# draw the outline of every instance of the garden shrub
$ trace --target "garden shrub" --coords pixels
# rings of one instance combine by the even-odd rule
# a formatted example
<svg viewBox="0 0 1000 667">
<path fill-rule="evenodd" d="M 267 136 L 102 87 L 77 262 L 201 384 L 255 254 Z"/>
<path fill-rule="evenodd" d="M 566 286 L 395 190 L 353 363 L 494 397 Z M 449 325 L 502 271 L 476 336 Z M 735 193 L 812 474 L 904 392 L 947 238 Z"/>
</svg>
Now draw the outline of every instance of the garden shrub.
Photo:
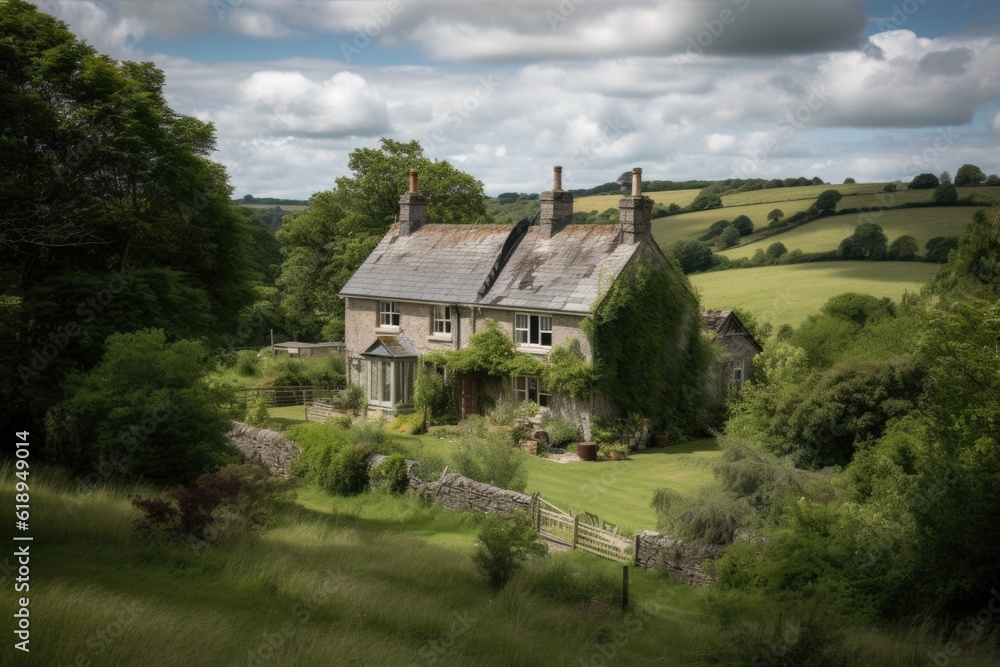
<svg viewBox="0 0 1000 667">
<path fill-rule="evenodd" d="M 380 465 L 372 469 L 370 476 L 373 484 L 392 493 L 397 494 L 403 493 L 409 485 L 406 460 L 402 454 L 394 454 L 385 458 Z"/>
<path fill-rule="evenodd" d="M 658 514 L 657 528 L 673 536 L 706 544 L 725 545 L 732 542 L 738 529 L 743 525 L 751 514 L 748 504 L 743 500 L 733 498 L 723 493 L 702 493 L 700 497 L 684 496 L 670 489 L 659 489 L 654 494 L 651 504 Z"/>
<path fill-rule="evenodd" d="M 352 495 L 362 492 L 368 484 L 368 458 L 373 449 L 372 443 L 378 440 L 375 429 L 355 429 L 348 431 L 330 425 L 302 424 L 290 429 L 289 434 L 302 447 L 296 468 L 296 473 L 331 493 L 342 495 Z"/>
<path fill-rule="evenodd" d="M 559 447 L 579 440 L 579 430 L 577 426 L 569 422 L 558 419 L 551 418 L 544 421 L 543 425 L 549 436 L 549 441 L 551 446 Z"/>
<path fill-rule="evenodd" d="M 248 424 L 260 428 L 268 428 L 272 426 L 273 422 L 270 416 L 268 405 L 263 398 L 258 397 L 247 402 L 246 408 L 243 417 L 243 421 Z"/>
<path fill-rule="evenodd" d="M 463 434 L 452 452 L 451 459 L 455 470 L 466 477 L 502 488 L 523 492 L 527 485 L 527 473 L 524 467 L 524 453 L 510 444 L 509 435 L 499 428 L 482 427 L 486 420 L 482 420 Z"/>
<path fill-rule="evenodd" d="M 255 376 L 260 372 L 262 365 L 262 361 L 254 350 L 242 350 L 237 353 L 234 365 L 234 369 L 237 374 L 244 377 L 251 377 Z"/>
<path fill-rule="evenodd" d="M 331 459 L 325 488 L 332 493 L 347 496 L 360 494 L 368 487 L 368 459 L 371 451 L 359 445 L 354 445 L 341 448 Z"/>
<path fill-rule="evenodd" d="M 531 556 L 544 556 L 547 552 L 547 548 L 533 528 L 530 518 L 525 512 L 516 512 L 509 515 L 488 515 L 483 519 L 473 560 L 478 569 L 485 575 L 490 586 L 497 591 L 504 588 L 514 574 L 522 565 L 522 561 Z"/>
</svg>

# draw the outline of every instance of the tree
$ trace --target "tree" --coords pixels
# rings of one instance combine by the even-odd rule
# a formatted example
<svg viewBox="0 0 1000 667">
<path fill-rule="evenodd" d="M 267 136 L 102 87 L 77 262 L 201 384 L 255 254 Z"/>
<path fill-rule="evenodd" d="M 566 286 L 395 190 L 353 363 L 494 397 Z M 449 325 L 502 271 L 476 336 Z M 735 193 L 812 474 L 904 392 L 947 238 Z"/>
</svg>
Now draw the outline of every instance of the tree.
<svg viewBox="0 0 1000 667">
<path fill-rule="evenodd" d="M 1000 177 L 996 174 L 991 174 L 985 179 L 984 184 L 988 186 L 995 186 L 1000 184 Z"/>
<path fill-rule="evenodd" d="M 277 235 L 284 258 L 277 284 L 281 291 L 281 305 L 287 319 L 286 332 L 294 338 L 342 340 L 344 335 L 344 304 L 336 295 L 389 229 L 398 212 L 399 198 L 407 187 L 410 167 L 420 169 L 419 189 L 428 199 L 428 220 L 432 222 L 481 222 L 487 220 L 482 183 L 442 161 L 432 161 L 425 157 L 418 141 L 405 143 L 383 138 L 379 149 L 359 148 L 348 157 L 352 175 L 337 178 L 337 189 L 314 194 L 306 211 L 287 217 Z"/>
<path fill-rule="evenodd" d="M 956 187 L 949 182 L 944 182 L 936 188 L 932 196 L 932 201 L 939 205 L 954 205 L 958 200 L 958 193 Z"/>
<path fill-rule="evenodd" d="M 842 198 L 842 194 L 836 190 L 826 190 L 820 194 L 815 202 L 809 209 L 817 215 L 829 215 L 835 212 L 837 205 Z"/>
<path fill-rule="evenodd" d="M 785 215 L 781 209 L 776 208 L 767 213 L 767 219 L 770 223 L 769 226 L 772 227 L 777 226 Z"/>
<path fill-rule="evenodd" d="M 946 265 L 942 267 L 932 282 L 932 287 L 938 295 L 963 296 L 973 296 L 994 300 L 1000 297 L 1000 206 L 995 206 L 989 213 L 984 209 L 976 210 L 965 228 L 955 251 L 948 256 Z M 941 249 L 934 248 L 939 254 Z"/>
<path fill-rule="evenodd" d="M 986 176 L 982 170 L 977 166 L 972 164 L 965 164 L 960 167 L 956 173 L 954 181 L 954 186 L 978 185 L 982 183 L 986 180 Z"/>
<path fill-rule="evenodd" d="M 926 257 L 927 261 L 944 264 L 947 260 L 950 252 L 958 248 L 959 241 L 958 237 L 934 237 L 925 243 Z"/>
<path fill-rule="evenodd" d="M 706 244 L 692 240 L 682 240 L 674 243 L 668 248 L 668 252 L 677 262 L 685 274 L 704 271 L 712 267 L 713 260 L 712 250 Z"/>
<path fill-rule="evenodd" d="M 844 239 L 837 250 L 837 256 L 846 259 L 880 260 L 885 258 L 887 251 L 887 239 L 881 227 L 875 223 L 865 222 L 857 226 L 851 236 Z"/>
<path fill-rule="evenodd" d="M 49 455 L 56 461 L 81 472 L 99 463 L 126 478 L 138 478 L 161 483 L 185 483 L 228 462 L 235 462 L 236 453 L 226 436 L 230 423 L 220 406 L 233 398 L 226 391 L 208 385 L 204 379 L 208 352 L 201 344 L 184 340 L 168 343 L 165 331 L 146 329 L 135 333 L 115 334 L 108 339 L 105 353 L 100 363 L 89 372 L 74 375 L 67 379 L 67 399 L 51 410 L 47 418 Z"/>
<path fill-rule="evenodd" d="M 745 215 L 738 215 L 731 223 L 734 228 L 738 231 L 740 236 L 746 236 L 752 234 L 754 230 L 754 226 L 753 223 L 749 217 Z"/>
<path fill-rule="evenodd" d="M 109 333 L 162 327 L 168 338 L 202 338 L 219 345 L 237 330 L 249 306 L 259 297 L 260 272 L 254 256 L 252 223 L 231 204 L 232 193 L 223 166 L 208 159 L 216 142 L 211 124 L 174 112 L 165 101 L 163 73 L 150 63 L 120 62 L 102 55 L 70 33 L 62 23 L 20 0 L 0 3 L 0 104 L 4 121 L 0 178 L 0 243 L 5 257 L 0 274 L 5 280 L 0 308 L 0 340 L 9 341 L 0 351 L 0 399 L 7 407 L 0 421 L 36 431 L 35 442 L 43 446 L 43 414 L 63 398 L 63 379 L 70 370 L 86 371 L 99 361 Z M 54 337 L 64 342 L 53 359 L 38 357 Z M 17 367 L 28 368 L 27 380 Z"/>
<path fill-rule="evenodd" d="M 722 207 L 722 202 L 716 185 L 710 185 L 700 191 L 699 193 L 689 206 L 689 210 L 696 211 Z"/>
<path fill-rule="evenodd" d="M 781 242 L 775 242 L 768 246 L 765 252 L 766 257 L 771 260 L 775 260 L 785 255 L 788 251 L 785 245 Z"/>
<path fill-rule="evenodd" d="M 615 182 L 619 185 L 622 192 L 625 193 L 631 193 L 632 177 L 632 171 L 625 171 L 617 178 Z"/>
<path fill-rule="evenodd" d="M 706 233 L 698 239 L 702 241 L 709 241 L 719 236 L 731 223 L 727 220 L 718 220 L 712 224 Z"/>
<path fill-rule="evenodd" d="M 894 182 L 890 183 L 888 183 L 883 187 L 883 191 L 886 192 L 896 192 L 897 190 L 897 184 Z"/>
<path fill-rule="evenodd" d="M 938 177 L 930 173 L 921 173 L 914 177 L 908 185 L 908 189 L 933 189 L 940 185 L 940 181 Z"/>
<path fill-rule="evenodd" d="M 844 184 L 855 184 L 856 180 L 851 177 L 849 177 L 844 180 Z"/>
<path fill-rule="evenodd" d="M 723 250 L 734 246 L 739 243 L 740 233 L 733 225 L 728 225 L 722 232 L 716 240 L 716 248 Z"/>
<path fill-rule="evenodd" d="M 949 172 L 945 169 L 938 177 L 941 184 L 951 184 L 952 182 L 951 176 Z"/>
<path fill-rule="evenodd" d="M 888 260 L 903 261 L 908 261 L 914 259 L 919 249 L 919 245 L 917 241 L 914 237 L 907 235 L 901 235 L 894 240 L 888 247 L 887 256 Z"/>
</svg>

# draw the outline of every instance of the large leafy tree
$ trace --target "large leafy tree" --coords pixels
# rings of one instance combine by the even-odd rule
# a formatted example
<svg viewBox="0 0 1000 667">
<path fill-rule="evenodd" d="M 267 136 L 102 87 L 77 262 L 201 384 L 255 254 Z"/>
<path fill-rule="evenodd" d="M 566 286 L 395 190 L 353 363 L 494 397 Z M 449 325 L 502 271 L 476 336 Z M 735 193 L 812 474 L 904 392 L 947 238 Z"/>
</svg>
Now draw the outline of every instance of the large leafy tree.
<svg viewBox="0 0 1000 667">
<path fill-rule="evenodd" d="M 446 162 L 426 158 L 418 141 L 402 142 L 382 137 L 379 148 L 359 148 L 352 152 L 348 163 L 352 173 L 337 179 L 335 189 L 314 194 L 306 211 L 287 218 L 277 235 L 284 258 L 278 284 L 288 333 L 295 338 L 341 340 L 344 334 L 344 306 L 336 295 L 390 227 L 398 213 L 399 199 L 408 187 L 408 171 L 413 168 L 420 170 L 419 189 L 428 199 L 428 222 L 476 223 L 488 220 L 482 183 Z"/>
<path fill-rule="evenodd" d="M 4 414 L 23 427 L 40 428 L 41 415 L 61 396 L 62 377 L 71 369 L 88 369 L 101 357 L 105 338 L 115 332 L 161 327 L 169 338 L 196 337 L 214 341 L 237 327 L 242 310 L 252 301 L 258 272 L 252 252 L 252 223 L 229 205 L 231 192 L 223 167 L 207 159 L 215 145 L 212 125 L 174 112 L 163 98 L 164 75 L 150 63 L 119 62 L 100 54 L 69 32 L 64 24 L 19 0 L 0 3 L 0 178 L 0 249 L 4 254 L 0 300 L 0 397 L 10 409 Z"/>
<path fill-rule="evenodd" d="M 978 185 L 984 182 L 987 178 L 981 168 L 972 164 L 963 164 L 956 173 L 954 181 L 954 185 L 958 186 L 973 185 Z"/>
</svg>

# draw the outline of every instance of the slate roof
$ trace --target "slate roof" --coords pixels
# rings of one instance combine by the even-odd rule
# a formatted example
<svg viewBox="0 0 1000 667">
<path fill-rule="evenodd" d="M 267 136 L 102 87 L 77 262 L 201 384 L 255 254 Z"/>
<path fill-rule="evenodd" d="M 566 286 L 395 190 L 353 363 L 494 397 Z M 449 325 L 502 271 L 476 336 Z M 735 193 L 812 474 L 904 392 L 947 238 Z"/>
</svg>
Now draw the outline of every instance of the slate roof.
<svg viewBox="0 0 1000 667">
<path fill-rule="evenodd" d="M 568 225 L 552 238 L 543 238 L 540 226 L 530 227 L 488 290 L 482 295 L 477 294 L 493 267 L 513 227 L 504 225 L 427 224 L 405 237 L 398 236 L 398 227 L 393 227 L 341 291 L 339 295 L 361 297 L 504 307 L 557 312 L 590 313 L 602 293 L 635 255 L 642 244 L 619 244 L 619 226 L 615 224 L 591 225 Z"/>
<path fill-rule="evenodd" d="M 758 352 L 762 352 L 763 348 L 746 327 L 739 318 L 732 310 L 713 311 L 702 311 L 702 316 L 705 321 L 707 326 L 711 331 L 720 336 L 741 335 L 745 335 L 749 340 L 758 350 Z"/>
<path fill-rule="evenodd" d="M 403 333 L 388 335 L 378 335 L 372 345 L 361 354 L 368 356 L 373 356 L 389 358 L 406 358 L 418 356 L 418 352 Z"/>
<path fill-rule="evenodd" d="M 497 258 L 512 228 L 507 225 L 479 225 L 427 224 L 408 236 L 398 236 L 398 225 L 394 225 L 340 292 L 340 296 L 356 296 L 391 299 L 467 304 L 476 302 L 477 293 Z"/>
</svg>

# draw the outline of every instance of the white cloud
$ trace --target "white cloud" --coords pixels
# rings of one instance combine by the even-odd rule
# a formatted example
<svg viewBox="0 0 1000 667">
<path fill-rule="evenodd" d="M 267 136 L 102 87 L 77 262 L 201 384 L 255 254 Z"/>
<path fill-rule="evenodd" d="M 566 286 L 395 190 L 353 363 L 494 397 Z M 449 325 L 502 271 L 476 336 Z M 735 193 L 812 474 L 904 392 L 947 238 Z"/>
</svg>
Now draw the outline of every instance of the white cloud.
<svg viewBox="0 0 1000 667">
<path fill-rule="evenodd" d="M 994 132 L 1000 134 L 1000 111 L 994 117 L 992 121 L 992 128 Z"/>
<path fill-rule="evenodd" d="M 736 144 L 736 139 L 734 135 L 730 134 L 713 133 L 706 137 L 706 144 L 707 148 L 710 153 L 725 153 L 730 151 Z"/>
</svg>

